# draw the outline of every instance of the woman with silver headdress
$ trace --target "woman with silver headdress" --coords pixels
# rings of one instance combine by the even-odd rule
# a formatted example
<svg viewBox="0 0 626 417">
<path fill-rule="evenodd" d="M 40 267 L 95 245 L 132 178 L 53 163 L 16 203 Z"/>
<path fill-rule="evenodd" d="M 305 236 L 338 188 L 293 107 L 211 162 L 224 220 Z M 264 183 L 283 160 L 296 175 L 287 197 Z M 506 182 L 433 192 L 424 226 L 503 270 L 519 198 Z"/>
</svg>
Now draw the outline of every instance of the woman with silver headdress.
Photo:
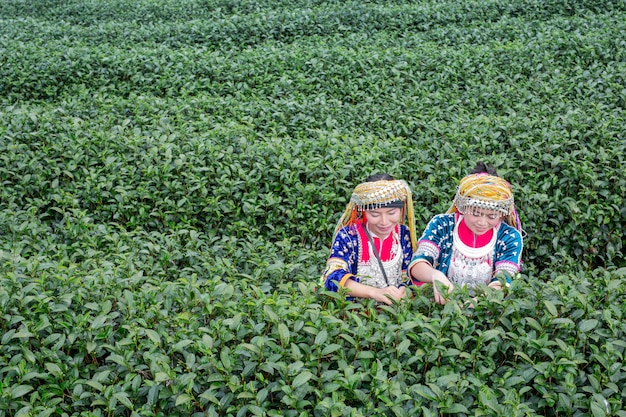
<svg viewBox="0 0 626 417">
<path fill-rule="evenodd" d="M 366 182 L 358 185 L 354 190 L 347 206 L 335 229 L 329 258 L 321 280 L 326 289 L 337 292 L 340 288 L 346 288 L 350 297 L 369 298 L 391 305 L 394 300 L 400 300 L 406 296 L 405 286 L 412 283 L 406 272 L 417 244 L 414 228 L 413 208 L 411 191 L 406 181 L 398 180 L 387 174 L 378 174 L 369 177 Z M 405 218 L 408 218 L 408 225 L 403 224 Z"/>
<path fill-rule="evenodd" d="M 461 180 L 452 205 L 446 214 L 437 215 L 430 221 L 420 239 L 409 268 L 410 275 L 415 283 L 430 283 L 441 282 L 451 293 L 456 285 L 471 288 L 481 284 L 500 289 L 503 281 L 507 286 L 520 270 L 523 245 L 521 224 L 515 207 L 511 185 L 496 174 L 495 169 L 480 162 L 471 174 Z M 445 304 L 446 300 L 434 285 L 435 302 Z"/>
</svg>

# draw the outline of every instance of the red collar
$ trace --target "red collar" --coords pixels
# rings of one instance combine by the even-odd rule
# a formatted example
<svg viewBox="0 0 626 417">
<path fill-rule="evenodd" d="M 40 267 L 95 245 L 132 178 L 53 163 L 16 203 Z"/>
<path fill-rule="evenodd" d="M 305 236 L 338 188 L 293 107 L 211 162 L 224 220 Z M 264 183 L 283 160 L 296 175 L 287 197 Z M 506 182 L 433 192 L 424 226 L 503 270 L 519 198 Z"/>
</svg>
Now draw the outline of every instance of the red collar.
<svg viewBox="0 0 626 417">
<path fill-rule="evenodd" d="M 491 229 L 485 233 L 477 237 L 469 228 L 465 222 L 465 219 L 463 218 L 458 225 L 458 231 L 459 237 L 464 244 L 470 247 L 475 248 L 479 248 L 484 246 L 488 244 L 491 240 L 495 229 Z"/>
<path fill-rule="evenodd" d="M 393 234 L 398 233 L 399 225 L 396 225 L 393 231 L 386 238 L 382 240 L 382 249 L 381 246 L 381 239 L 370 233 L 374 242 L 374 244 L 379 251 L 379 255 L 382 261 L 389 261 L 392 256 L 391 250 L 393 246 Z M 369 252 L 369 241 L 365 231 L 366 224 L 362 223 L 357 228 L 361 242 L 362 251 L 361 260 L 365 262 L 369 261 L 370 257 Z"/>
</svg>

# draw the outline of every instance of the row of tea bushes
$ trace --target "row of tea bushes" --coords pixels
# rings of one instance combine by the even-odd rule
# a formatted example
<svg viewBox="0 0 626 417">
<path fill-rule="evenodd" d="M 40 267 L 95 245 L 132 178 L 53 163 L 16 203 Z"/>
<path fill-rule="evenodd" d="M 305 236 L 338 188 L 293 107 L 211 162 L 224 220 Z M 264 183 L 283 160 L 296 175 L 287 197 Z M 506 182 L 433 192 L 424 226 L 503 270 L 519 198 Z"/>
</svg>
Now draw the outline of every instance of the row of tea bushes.
<svg viewBox="0 0 626 417">
<path fill-rule="evenodd" d="M 249 273 L 237 270 L 226 261 L 213 258 L 202 237 L 195 236 L 198 261 L 191 266 L 178 266 L 175 280 L 170 277 L 172 264 L 152 262 L 148 252 L 163 244 L 147 236 L 129 236 L 117 235 L 121 251 L 117 256 L 93 250 L 92 257 L 75 263 L 63 258 L 38 263 L 5 251 L 0 252 L 0 334 L 0 415 L 150 415 L 273 416 L 453 415 L 573 415 L 622 416 L 626 373 L 624 358 L 626 343 L 624 269 L 555 275 L 546 283 L 521 275 L 506 293 L 487 291 L 473 309 L 463 306 L 468 294 L 457 294 L 442 308 L 433 304 L 428 285 L 414 290 L 412 299 L 392 307 L 345 302 L 341 295 L 322 292 L 306 279 L 311 272 L 282 261 L 261 265 Z M 266 249 L 260 241 L 253 247 L 240 246 L 240 254 L 255 260 L 253 252 Z M 259 277 L 291 275 L 297 278 L 273 285 Z M 213 248 L 229 244 L 214 242 Z"/>
<path fill-rule="evenodd" d="M 296 416 L 511 415 L 624 416 L 624 221 L 626 217 L 624 48 L 626 37 L 624 2 L 607 0 L 442 2 L 386 1 L 348 2 L 336 1 L 121 0 L 104 3 L 77 1 L 0 2 L 0 387 L 0 416 Z M 416 288 L 410 301 L 391 307 L 348 302 L 317 287 L 332 231 L 354 185 L 372 172 L 386 171 L 411 183 L 419 230 L 433 214 L 447 210 L 457 181 L 481 158 L 490 162 L 513 184 L 525 231 L 525 269 L 507 293 L 487 293 L 472 310 L 462 304 L 468 295 L 460 292 L 444 307 L 433 305 L 429 287 Z"/>
</svg>

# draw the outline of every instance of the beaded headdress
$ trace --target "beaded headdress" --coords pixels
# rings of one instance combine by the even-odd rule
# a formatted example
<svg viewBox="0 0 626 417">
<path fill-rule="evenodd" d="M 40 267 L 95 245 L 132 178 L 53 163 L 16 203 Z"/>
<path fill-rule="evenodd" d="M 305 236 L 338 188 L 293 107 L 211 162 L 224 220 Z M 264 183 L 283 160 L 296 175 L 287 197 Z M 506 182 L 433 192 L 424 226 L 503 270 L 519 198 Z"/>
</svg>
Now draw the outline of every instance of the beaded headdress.
<svg viewBox="0 0 626 417">
<path fill-rule="evenodd" d="M 510 225 L 521 231 L 521 223 L 515 207 L 511 184 L 505 180 L 499 177 L 485 173 L 477 173 L 466 176 L 461 180 L 451 207 L 447 213 L 459 212 L 463 213 L 469 208 L 475 208 L 491 210 L 501 213 L 504 217 L 506 222 Z"/>
<path fill-rule="evenodd" d="M 400 207 L 404 209 L 407 220 L 412 243 L 413 250 L 417 250 L 417 241 L 415 231 L 413 207 L 412 194 L 410 188 L 406 182 L 402 180 L 378 180 L 380 181 L 365 182 L 358 185 L 354 190 L 348 204 L 335 229 L 334 238 L 343 227 L 356 224 L 363 219 L 363 211 L 383 208 Z"/>
</svg>

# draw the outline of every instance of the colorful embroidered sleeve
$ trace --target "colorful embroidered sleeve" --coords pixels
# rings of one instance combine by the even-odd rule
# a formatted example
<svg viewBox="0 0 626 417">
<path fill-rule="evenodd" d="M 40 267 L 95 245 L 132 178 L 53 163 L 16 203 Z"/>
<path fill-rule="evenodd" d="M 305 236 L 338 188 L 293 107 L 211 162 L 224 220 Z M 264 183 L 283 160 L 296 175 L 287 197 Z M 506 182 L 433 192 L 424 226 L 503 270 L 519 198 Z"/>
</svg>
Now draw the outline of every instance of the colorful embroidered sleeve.
<svg viewBox="0 0 626 417">
<path fill-rule="evenodd" d="M 506 280 L 509 285 L 514 276 L 520 271 L 522 263 L 521 257 L 523 248 L 523 241 L 519 232 L 514 228 L 503 222 L 498 233 L 498 237 L 496 246 L 494 280 L 497 280 L 499 276 L 503 276 Z"/>
<path fill-rule="evenodd" d="M 418 242 L 418 248 L 414 254 L 409 268 L 416 263 L 425 261 L 434 267 L 441 270 L 439 266 L 442 262 L 441 255 L 450 252 L 452 247 L 455 218 L 454 214 L 440 214 L 431 219 Z"/>
<path fill-rule="evenodd" d="M 358 278 L 356 277 L 358 262 L 358 237 L 357 232 L 353 229 L 346 227 L 339 231 L 331 247 L 330 254 L 325 270 L 322 276 L 322 281 L 325 288 L 331 291 L 337 292 L 340 287 L 343 287 L 348 279 L 353 279 L 358 282 Z"/>
</svg>

